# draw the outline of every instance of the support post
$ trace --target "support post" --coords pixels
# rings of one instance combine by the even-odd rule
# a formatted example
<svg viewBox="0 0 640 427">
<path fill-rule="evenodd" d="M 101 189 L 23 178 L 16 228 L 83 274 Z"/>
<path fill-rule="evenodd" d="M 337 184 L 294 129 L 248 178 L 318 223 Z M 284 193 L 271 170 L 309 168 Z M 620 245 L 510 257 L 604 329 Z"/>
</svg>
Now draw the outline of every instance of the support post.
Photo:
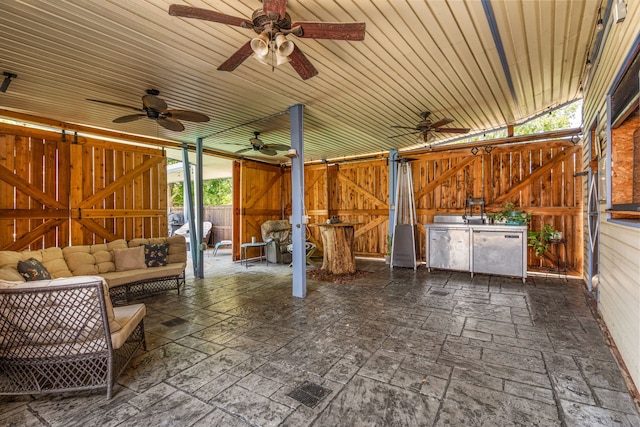
<svg viewBox="0 0 640 427">
<path fill-rule="evenodd" d="M 307 218 L 304 209 L 304 154 L 303 147 L 304 143 L 303 136 L 304 132 L 303 127 L 303 104 L 296 104 L 290 108 L 291 148 L 296 150 L 297 156 L 291 158 L 292 164 L 291 174 L 292 184 L 292 214 L 291 218 L 292 228 L 292 237 L 293 251 L 292 255 L 293 269 L 293 296 L 300 298 L 306 297 L 306 253 L 305 249 L 306 229 Z"/>
<path fill-rule="evenodd" d="M 389 192 L 388 203 L 389 207 L 388 222 L 388 235 L 393 235 L 394 230 L 395 218 L 396 193 L 397 183 L 397 165 L 398 151 L 394 149 L 389 151 L 388 162 L 388 174 Z"/>
<path fill-rule="evenodd" d="M 194 249 L 193 247 L 195 243 L 192 238 L 195 233 L 195 221 L 194 204 L 192 198 L 192 192 L 191 169 L 188 150 L 188 146 L 183 143 L 182 150 L 182 155 L 184 176 L 183 195 L 186 219 L 189 225 L 190 245 L 190 251 L 192 259 L 192 264 L 194 275 L 196 275 L 196 271 L 197 261 Z"/>
<path fill-rule="evenodd" d="M 203 161 L 203 147 L 202 138 L 196 138 L 196 156 L 195 179 L 195 212 L 196 232 L 191 237 L 191 241 L 195 247 L 190 248 L 196 254 L 197 264 L 194 269 L 194 275 L 198 278 L 204 278 L 203 253 L 203 248 L 207 248 L 203 244 L 203 217 L 204 213 L 203 202 L 203 171 L 202 167 Z"/>
</svg>

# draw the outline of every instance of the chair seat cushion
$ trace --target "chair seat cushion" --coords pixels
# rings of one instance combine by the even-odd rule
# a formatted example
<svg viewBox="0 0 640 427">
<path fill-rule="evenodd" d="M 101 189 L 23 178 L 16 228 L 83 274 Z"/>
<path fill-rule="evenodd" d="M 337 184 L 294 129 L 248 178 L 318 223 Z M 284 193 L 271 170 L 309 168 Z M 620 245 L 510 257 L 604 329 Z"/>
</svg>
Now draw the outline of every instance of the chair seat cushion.
<svg viewBox="0 0 640 427">
<path fill-rule="evenodd" d="M 113 349 L 119 349 L 124 344 L 129 336 L 135 328 L 142 320 L 146 314 L 146 308 L 144 304 L 140 303 L 138 304 L 134 304 L 123 306 L 113 307 L 115 319 L 121 326 L 119 330 L 111 333 L 111 338 Z"/>
<path fill-rule="evenodd" d="M 110 272 L 102 275 L 107 282 L 110 288 L 136 282 L 145 280 L 158 279 L 165 277 L 176 276 L 180 275 L 184 270 L 186 266 L 186 263 L 173 263 L 162 267 L 148 268 L 118 272 Z"/>
</svg>

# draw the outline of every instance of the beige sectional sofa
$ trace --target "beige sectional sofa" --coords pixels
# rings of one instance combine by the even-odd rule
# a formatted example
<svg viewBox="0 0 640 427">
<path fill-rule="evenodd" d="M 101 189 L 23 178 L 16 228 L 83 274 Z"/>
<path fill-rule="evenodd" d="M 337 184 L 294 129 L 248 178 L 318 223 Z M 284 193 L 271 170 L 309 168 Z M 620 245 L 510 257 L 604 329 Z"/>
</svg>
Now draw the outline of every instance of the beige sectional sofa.
<svg viewBox="0 0 640 427">
<path fill-rule="evenodd" d="M 26 281 L 18 270 L 18 262 L 33 258 L 41 262 L 49 273 L 52 279 L 76 276 L 100 276 L 106 281 L 112 301 L 117 304 L 131 299 L 173 289 L 179 291 L 184 282 L 184 272 L 187 262 L 186 240 L 182 235 L 158 238 L 139 238 L 128 241 L 121 239 L 104 244 L 70 246 L 61 249 L 56 247 L 33 251 L 0 251 L 0 280 L 11 281 Z M 146 245 L 155 245 L 167 243 L 166 266 L 149 267 L 131 261 L 140 254 L 135 248 Z"/>
</svg>

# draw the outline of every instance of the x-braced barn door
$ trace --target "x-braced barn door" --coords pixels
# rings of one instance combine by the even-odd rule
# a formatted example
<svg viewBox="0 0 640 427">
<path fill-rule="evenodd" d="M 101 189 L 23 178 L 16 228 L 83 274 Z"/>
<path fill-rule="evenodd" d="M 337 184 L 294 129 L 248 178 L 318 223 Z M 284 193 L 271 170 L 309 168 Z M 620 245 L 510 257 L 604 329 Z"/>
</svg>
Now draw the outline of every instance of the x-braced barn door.
<svg viewBox="0 0 640 427">
<path fill-rule="evenodd" d="M 239 206 L 234 211 L 234 224 L 238 224 L 238 230 L 234 230 L 234 238 L 240 239 L 238 243 L 250 242 L 253 236 L 258 241 L 262 241 L 260 227 L 265 221 L 275 219 L 284 219 L 283 193 L 285 185 L 284 180 L 285 175 L 282 168 L 278 165 L 270 165 L 244 160 L 240 162 L 239 195 Z M 239 259 L 239 243 L 234 248 L 234 258 Z"/>
</svg>

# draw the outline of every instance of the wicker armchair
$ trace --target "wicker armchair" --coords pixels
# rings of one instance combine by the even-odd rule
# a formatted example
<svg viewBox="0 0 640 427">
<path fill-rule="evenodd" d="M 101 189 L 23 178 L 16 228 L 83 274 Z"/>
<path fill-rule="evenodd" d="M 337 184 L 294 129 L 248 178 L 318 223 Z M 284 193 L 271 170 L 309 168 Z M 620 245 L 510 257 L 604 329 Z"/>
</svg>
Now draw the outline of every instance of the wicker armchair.
<svg viewBox="0 0 640 427">
<path fill-rule="evenodd" d="M 101 389 L 106 388 L 108 400 L 112 397 L 114 383 L 140 346 L 146 348 L 143 321 L 146 312 L 143 303 L 113 308 L 105 294 L 106 286 L 102 278 L 90 277 L 46 281 L 28 282 L 19 286 L 3 286 L 0 290 L 0 394 L 34 394 Z M 79 280 L 85 279 L 83 283 L 70 283 Z"/>
</svg>

